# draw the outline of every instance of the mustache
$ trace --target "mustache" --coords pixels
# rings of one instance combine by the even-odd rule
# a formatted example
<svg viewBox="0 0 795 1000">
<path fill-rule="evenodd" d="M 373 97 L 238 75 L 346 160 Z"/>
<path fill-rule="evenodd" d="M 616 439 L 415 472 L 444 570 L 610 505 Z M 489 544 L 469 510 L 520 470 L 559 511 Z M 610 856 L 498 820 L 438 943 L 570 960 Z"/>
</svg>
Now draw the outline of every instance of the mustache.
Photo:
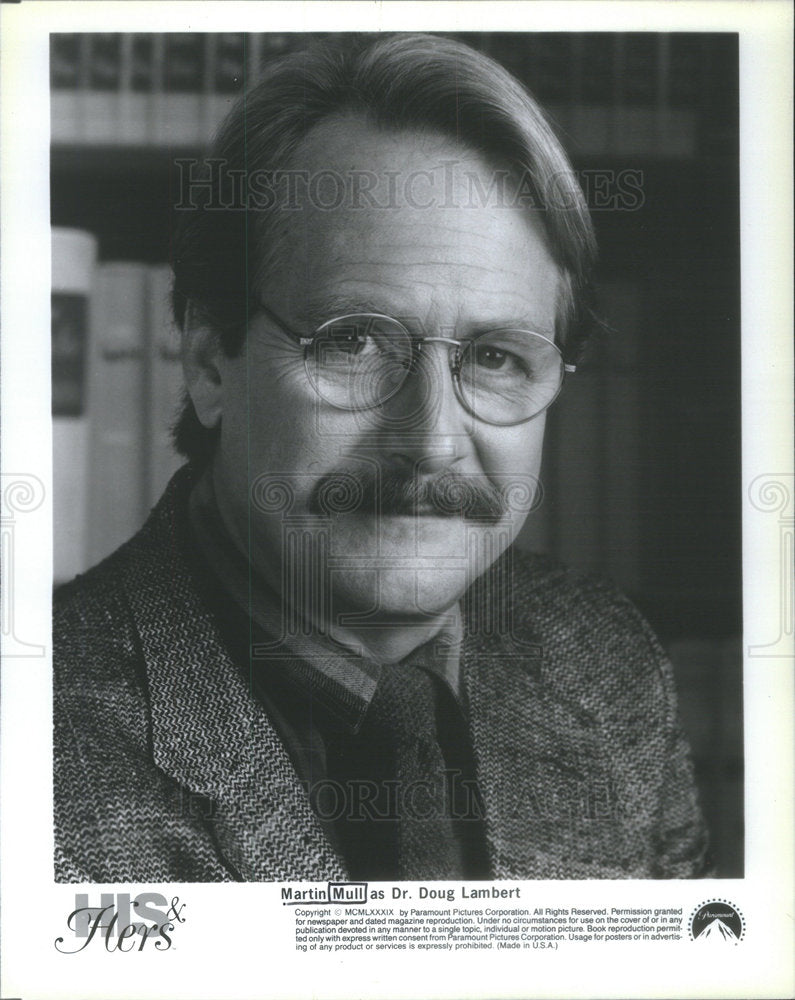
<svg viewBox="0 0 795 1000">
<path fill-rule="evenodd" d="M 430 508 L 434 515 L 495 524 L 509 512 L 509 506 L 506 494 L 484 476 L 463 474 L 448 471 L 432 478 L 421 479 L 415 476 L 407 476 L 391 471 L 377 472 L 369 470 L 340 470 L 323 476 L 315 485 L 309 498 L 309 511 L 314 514 L 325 515 L 355 512 L 359 510 L 386 515 L 416 515 Z"/>
</svg>

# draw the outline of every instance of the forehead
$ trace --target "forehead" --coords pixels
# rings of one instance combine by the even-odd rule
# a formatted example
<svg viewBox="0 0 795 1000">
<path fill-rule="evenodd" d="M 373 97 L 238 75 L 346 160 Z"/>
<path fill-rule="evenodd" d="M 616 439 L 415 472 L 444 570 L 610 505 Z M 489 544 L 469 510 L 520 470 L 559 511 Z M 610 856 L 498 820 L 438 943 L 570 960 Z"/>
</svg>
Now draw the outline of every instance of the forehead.
<svg viewBox="0 0 795 1000">
<path fill-rule="evenodd" d="M 288 296 L 294 315 L 347 307 L 426 315 L 456 311 L 482 313 L 484 321 L 500 309 L 506 318 L 532 315 L 536 326 L 552 331 L 560 281 L 538 212 L 521 203 L 509 171 L 489 163 L 482 155 L 440 134 L 410 130 L 393 131 L 377 128 L 358 117 L 328 120 L 311 132 L 292 160 L 304 180 L 295 206 L 281 217 L 268 292 Z"/>
</svg>

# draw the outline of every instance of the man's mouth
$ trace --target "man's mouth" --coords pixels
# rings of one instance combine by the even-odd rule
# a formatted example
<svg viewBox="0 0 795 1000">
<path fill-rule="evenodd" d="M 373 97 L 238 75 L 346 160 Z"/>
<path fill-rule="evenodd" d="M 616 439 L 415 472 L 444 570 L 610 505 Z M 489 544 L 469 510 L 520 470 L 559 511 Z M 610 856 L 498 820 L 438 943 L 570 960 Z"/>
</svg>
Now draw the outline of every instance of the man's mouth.
<svg viewBox="0 0 795 1000">
<path fill-rule="evenodd" d="M 310 513 L 328 515 L 361 513 L 376 516 L 436 517 L 455 518 L 487 523 L 497 523 L 509 510 L 504 493 L 484 476 L 447 472 L 432 478 L 406 477 L 387 471 L 378 475 L 370 471 L 346 471 L 327 474 L 315 485 L 309 500 Z"/>
</svg>

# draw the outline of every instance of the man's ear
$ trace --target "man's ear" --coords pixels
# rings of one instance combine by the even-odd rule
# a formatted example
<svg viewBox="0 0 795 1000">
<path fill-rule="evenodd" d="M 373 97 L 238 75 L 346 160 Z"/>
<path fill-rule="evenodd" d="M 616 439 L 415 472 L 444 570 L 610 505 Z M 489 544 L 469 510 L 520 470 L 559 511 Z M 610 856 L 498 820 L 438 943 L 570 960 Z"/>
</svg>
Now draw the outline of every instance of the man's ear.
<svg viewBox="0 0 795 1000">
<path fill-rule="evenodd" d="M 184 327 L 182 337 L 182 355 L 185 384 L 200 423 L 207 429 L 213 429 L 219 425 L 222 413 L 222 380 L 220 363 L 222 352 L 219 337 L 207 319 L 202 309 L 189 301 L 186 306 Z"/>
</svg>

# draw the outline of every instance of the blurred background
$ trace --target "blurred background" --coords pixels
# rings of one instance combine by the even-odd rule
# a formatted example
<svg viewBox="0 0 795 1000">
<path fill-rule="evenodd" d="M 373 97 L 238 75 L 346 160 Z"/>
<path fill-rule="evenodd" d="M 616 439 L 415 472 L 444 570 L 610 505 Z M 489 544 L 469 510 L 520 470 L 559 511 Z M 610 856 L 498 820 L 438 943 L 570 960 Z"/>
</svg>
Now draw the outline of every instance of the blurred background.
<svg viewBox="0 0 795 1000">
<path fill-rule="evenodd" d="M 544 497 L 519 539 L 521 546 L 551 553 L 573 567 L 608 574 L 638 603 L 671 654 L 720 876 L 743 875 L 743 823 L 741 605 L 738 38 L 732 33 L 515 33 L 452 34 L 495 58 L 525 83 L 548 112 L 579 176 L 593 213 L 600 249 L 598 312 L 607 328 L 549 413 L 543 481 Z M 60 34 L 51 36 L 53 287 L 53 388 L 56 582 L 69 578 L 112 551 L 140 525 L 179 461 L 169 450 L 168 431 L 179 390 L 179 358 L 167 310 L 169 248 L 181 158 L 196 157 L 239 92 L 278 54 L 310 44 L 315 34 Z"/>
</svg>

